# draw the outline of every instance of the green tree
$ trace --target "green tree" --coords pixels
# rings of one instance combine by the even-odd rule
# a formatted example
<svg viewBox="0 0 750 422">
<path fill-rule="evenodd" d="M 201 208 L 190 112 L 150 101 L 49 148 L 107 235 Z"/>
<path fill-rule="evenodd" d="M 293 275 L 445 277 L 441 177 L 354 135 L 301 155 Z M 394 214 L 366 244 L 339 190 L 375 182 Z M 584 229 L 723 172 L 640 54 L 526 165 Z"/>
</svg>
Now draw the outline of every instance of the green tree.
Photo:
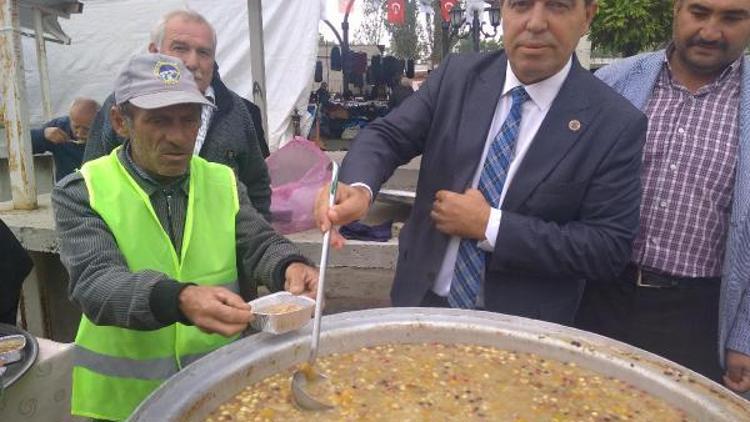
<svg viewBox="0 0 750 422">
<path fill-rule="evenodd" d="M 379 45 L 383 42 L 385 34 L 385 10 L 378 2 L 368 1 L 364 1 L 362 5 L 362 12 L 366 19 L 363 19 L 354 34 L 354 39 L 356 43 L 367 45 Z"/>
<path fill-rule="evenodd" d="M 430 48 L 425 41 L 426 37 L 424 33 L 425 31 L 418 18 L 416 0 L 406 0 L 405 20 L 403 25 L 395 25 L 386 21 L 385 24 L 387 30 L 391 37 L 389 52 L 391 55 L 404 59 L 416 59 L 426 57 L 429 53 Z M 383 8 L 387 7 L 387 2 L 384 2 Z"/>
<path fill-rule="evenodd" d="M 430 57 L 433 65 L 437 65 L 443 60 L 443 36 L 444 26 L 441 14 L 441 9 L 440 0 L 433 1 L 434 19 L 433 17 L 432 28 L 431 53 Z M 448 52 L 450 49 L 455 42 L 451 43 L 449 41 Z M 449 27 L 447 31 L 451 31 Z"/>
<path fill-rule="evenodd" d="M 672 0 L 598 0 L 599 10 L 591 26 L 590 37 L 594 48 L 605 53 L 630 56 L 647 49 L 652 49 L 668 41 L 671 36 L 671 28 L 673 4 Z"/>
<path fill-rule="evenodd" d="M 420 48 L 420 58 L 424 58 L 431 57 L 434 50 L 434 38 L 435 40 L 434 22 L 440 20 L 440 15 L 425 13 L 424 18 L 420 25 L 421 29 Z M 434 4 L 433 9 L 434 11 Z"/>
<path fill-rule="evenodd" d="M 479 48 L 480 52 L 491 52 L 496 51 L 503 48 L 502 40 L 490 39 L 481 39 L 480 41 Z M 473 51 L 473 44 L 471 38 L 467 37 L 460 40 L 453 47 L 452 51 L 458 53 L 465 53 Z"/>
</svg>

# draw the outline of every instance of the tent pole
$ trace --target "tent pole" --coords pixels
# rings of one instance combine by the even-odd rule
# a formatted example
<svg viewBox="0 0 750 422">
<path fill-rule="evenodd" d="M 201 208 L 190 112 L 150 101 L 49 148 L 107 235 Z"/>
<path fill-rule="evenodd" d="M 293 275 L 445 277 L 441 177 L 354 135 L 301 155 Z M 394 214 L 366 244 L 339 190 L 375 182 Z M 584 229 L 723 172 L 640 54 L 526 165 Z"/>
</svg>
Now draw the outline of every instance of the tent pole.
<svg viewBox="0 0 750 422">
<path fill-rule="evenodd" d="M 28 210 L 37 208 L 36 186 L 32 156 L 22 50 L 20 37 L 19 6 L 20 0 L 0 0 L 0 59 L 0 72 L 3 76 L 0 80 L 0 95 L 2 99 L 2 107 L 0 111 L 6 135 L 8 150 L 8 164 L 10 176 L 12 203 L 15 209 L 24 209 Z"/>
<path fill-rule="evenodd" d="M 52 112 L 48 65 L 46 53 L 46 45 L 44 37 L 43 12 L 38 8 L 34 6 L 33 11 L 37 59 L 40 83 L 42 94 L 42 102 L 45 121 L 52 120 Z"/>
<path fill-rule="evenodd" d="M 253 80 L 253 103 L 260 108 L 263 127 L 264 131 L 269 142 L 269 147 L 273 152 L 279 145 L 270 145 L 270 132 L 268 127 L 266 87 L 265 65 L 263 31 L 262 0 L 248 0 L 247 5 L 249 24 L 250 47 L 251 63 L 251 72 Z"/>
</svg>

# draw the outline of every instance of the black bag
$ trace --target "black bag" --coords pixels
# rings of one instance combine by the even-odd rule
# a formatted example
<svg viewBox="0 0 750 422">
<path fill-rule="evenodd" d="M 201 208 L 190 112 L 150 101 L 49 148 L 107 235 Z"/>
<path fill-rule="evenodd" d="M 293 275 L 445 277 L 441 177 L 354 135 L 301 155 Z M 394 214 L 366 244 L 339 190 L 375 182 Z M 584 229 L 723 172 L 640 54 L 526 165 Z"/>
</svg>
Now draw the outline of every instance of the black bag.
<svg viewBox="0 0 750 422">
<path fill-rule="evenodd" d="M 342 71 L 342 62 L 341 51 L 338 46 L 334 46 L 331 50 L 330 63 L 331 70 L 336 71 Z"/>
<path fill-rule="evenodd" d="M 33 266 L 33 262 L 26 251 L 3 221 L 0 219 L 0 275 L 0 318 L 0 322 L 13 325 L 16 325 L 18 306 L 22 284 L 30 272 Z"/>
<path fill-rule="evenodd" d="M 323 72 L 322 61 L 318 60 L 315 65 L 314 78 L 314 82 L 319 83 L 323 81 Z"/>
<path fill-rule="evenodd" d="M 406 63 L 406 77 L 412 79 L 414 78 L 415 72 L 415 64 L 414 59 L 408 59 Z"/>
</svg>

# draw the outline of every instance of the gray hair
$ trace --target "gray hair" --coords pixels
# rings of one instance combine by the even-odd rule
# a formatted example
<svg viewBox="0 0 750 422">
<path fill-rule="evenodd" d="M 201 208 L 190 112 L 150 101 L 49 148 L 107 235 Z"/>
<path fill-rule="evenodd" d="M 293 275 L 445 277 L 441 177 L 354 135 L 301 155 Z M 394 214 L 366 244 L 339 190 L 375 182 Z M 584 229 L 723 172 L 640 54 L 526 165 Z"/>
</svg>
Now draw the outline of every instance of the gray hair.
<svg viewBox="0 0 750 422">
<path fill-rule="evenodd" d="M 151 32 L 150 41 L 159 49 L 161 49 L 161 45 L 164 39 L 166 26 L 168 22 L 174 18 L 181 18 L 185 20 L 202 24 L 209 28 L 212 34 L 213 48 L 215 51 L 217 43 L 217 39 L 216 32 L 212 25 L 198 12 L 188 9 L 177 9 L 167 13 L 162 16 L 154 27 Z"/>
<path fill-rule="evenodd" d="M 133 110 L 131 104 L 127 101 L 123 103 L 115 106 L 123 118 L 125 126 L 129 131 L 132 135 L 133 127 Z"/>
<path fill-rule="evenodd" d="M 70 105 L 69 110 L 73 110 L 75 108 L 88 109 L 94 113 L 98 112 L 100 108 L 100 104 L 95 100 L 91 98 L 83 97 L 77 97 L 72 101 Z"/>
</svg>

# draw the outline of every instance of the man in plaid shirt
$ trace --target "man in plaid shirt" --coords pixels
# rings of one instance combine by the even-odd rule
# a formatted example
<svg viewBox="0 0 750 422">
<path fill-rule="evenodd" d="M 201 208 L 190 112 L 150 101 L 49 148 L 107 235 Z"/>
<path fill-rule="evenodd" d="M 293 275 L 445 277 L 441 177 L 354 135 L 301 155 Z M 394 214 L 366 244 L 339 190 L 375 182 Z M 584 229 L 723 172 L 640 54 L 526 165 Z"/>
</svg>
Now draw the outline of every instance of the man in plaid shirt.
<svg viewBox="0 0 750 422">
<path fill-rule="evenodd" d="M 750 41 L 750 0 L 675 0 L 673 38 L 666 50 L 630 57 L 601 70 L 596 74 L 644 112 L 650 118 L 643 161 L 640 231 L 635 241 L 631 263 L 619 280 L 589 282 L 577 318 L 579 327 L 618 339 L 666 357 L 718 381 L 739 392 L 750 391 L 750 260 L 740 258 L 748 246 L 750 194 L 750 67 L 742 54 Z"/>
</svg>

